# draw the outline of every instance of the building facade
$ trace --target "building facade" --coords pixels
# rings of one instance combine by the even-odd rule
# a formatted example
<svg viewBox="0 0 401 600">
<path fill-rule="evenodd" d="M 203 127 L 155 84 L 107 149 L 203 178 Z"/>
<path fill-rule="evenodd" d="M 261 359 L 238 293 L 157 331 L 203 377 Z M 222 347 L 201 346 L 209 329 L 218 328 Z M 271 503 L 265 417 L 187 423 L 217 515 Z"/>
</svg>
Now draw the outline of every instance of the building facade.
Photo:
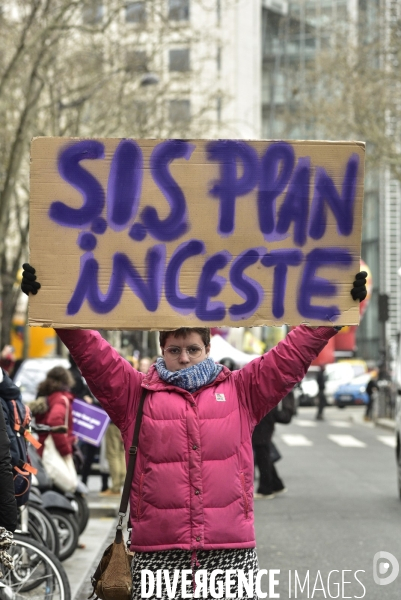
<svg viewBox="0 0 401 600">
<path fill-rule="evenodd" d="M 346 23 L 353 42 L 362 46 L 366 40 L 362 37 L 382 37 L 387 25 L 400 17 L 400 0 L 262 0 L 262 136 L 268 139 L 284 138 L 291 139 L 321 139 L 322 134 L 310 118 L 291 123 L 291 110 L 297 106 L 299 97 L 304 96 L 308 85 L 307 71 L 314 67 L 316 58 L 321 50 L 330 46 L 332 32 Z M 362 239 L 362 258 L 372 271 L 373 287 L 371 300 L 357 333 L 357 354 L 371 361 L 382 362 L 385 349 L 388 361 L 395 357 L 401 328 L 401 309 L 399 301 L 401 290 L 401 202 L 400 185 L 386 165 L 378 165 L 377 169 L 366 172 L 363 228 Z M 389 319 L 384 327 L 379 320 L 379 294 L 387 294 L 389 298 Z M 385 47 L 385 33 L 381 43 Z M 391 130 L 392 122 L 390 117 L 388 126 Z"/>
</svg>

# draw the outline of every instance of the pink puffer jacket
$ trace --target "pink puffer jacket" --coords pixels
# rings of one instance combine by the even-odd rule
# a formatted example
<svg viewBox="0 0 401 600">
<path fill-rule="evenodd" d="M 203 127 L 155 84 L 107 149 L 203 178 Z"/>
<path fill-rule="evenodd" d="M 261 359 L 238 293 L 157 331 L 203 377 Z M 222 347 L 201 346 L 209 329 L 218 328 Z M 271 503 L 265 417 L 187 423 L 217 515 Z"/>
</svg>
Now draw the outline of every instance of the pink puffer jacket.
<svg viewBox="0 0 401 600">
<path fill-rule="evenodd" d="M 336 332 L 333 328 L 311 329 L 302 325 L 294 330 L 273 349 L 240 370 L 232 372 L 224 368 L 215 381 L 192 394 L 162 381 L 153 366 L 146 376 L 136 371 L 96 332 L 85 330 L 57 330 L 58 335 L 67 346 L 94 394 L 122 432 L 126 450 L 130 447 L 142 385 L 148 389 L 140 434 L 138 455 L 130 497 L 130 516 L 133 529 L 131 549 L 137 551 L 157 551 L 178 548 L 187 550 L 249 548 L 255 547 L 253 508 L 253 456 L 251 438 L 253 428 L 303 377 L 309 365 Z"/>
</svg>

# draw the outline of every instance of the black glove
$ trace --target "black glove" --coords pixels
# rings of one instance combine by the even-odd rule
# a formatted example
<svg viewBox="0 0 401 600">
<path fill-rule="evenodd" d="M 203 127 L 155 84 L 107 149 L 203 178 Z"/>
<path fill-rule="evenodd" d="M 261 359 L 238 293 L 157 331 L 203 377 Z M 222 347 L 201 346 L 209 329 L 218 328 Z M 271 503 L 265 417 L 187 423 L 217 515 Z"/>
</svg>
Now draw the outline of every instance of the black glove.
<svg viewBox="0 0 401 600">
<path fill-rule="evenodd" d="M 350 292 L 352 296 L 353 300 L 357 300 L 362 301 L 366 298 L 367 294 L 366 283 L 367 272 L 362 271 L 356 274 L 355 279 L 353 283 L 353 287 Z"/>
<path fill-rule="evenodd" d="M 21 285 L 21 290 L 27 295 L 31 294 L 36 295 L 41 286 L 41 284 L 36 280 L 37 278 L 35 274 L 35 270 L 32 266 L 25 262 L 22 266 L 23 269 Z"/>
</svg>

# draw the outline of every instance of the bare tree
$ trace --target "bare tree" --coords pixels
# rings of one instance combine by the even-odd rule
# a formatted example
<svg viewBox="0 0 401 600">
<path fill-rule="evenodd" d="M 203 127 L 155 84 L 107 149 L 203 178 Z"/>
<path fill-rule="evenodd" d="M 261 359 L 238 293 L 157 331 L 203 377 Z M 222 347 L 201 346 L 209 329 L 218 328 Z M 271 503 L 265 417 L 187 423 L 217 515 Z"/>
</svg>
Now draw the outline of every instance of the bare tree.
<svg viewBox="0 0 401 600">
<path fill-rule="evenodd" d="M 330 41 L 321 50 L 310 56 L 306 64 L 303 85 L 299 83 L 296 72 L 286 79 L 291 82 L 288 91 L 285 118 L 288 132 L 297 124 L 304 123 L 304 129 L 310 137 L 326 139 L 355 139 L 367 142 L 366 168 L 384 164 L 390 167 L 395 177 L 401 180 L 401 154 L 396 124 L 400 122 L 401 112 L 401 88 L 398 74 L 401 57 L 401 22 L 394 19 L 375 23 L 374 28 L 361 20 L 357 23 L 349 23 L 316 33 Z"/>
<path fill-rule="evenodd" d="M 223 95 L 216 84 L 216 57 L 218 42 L 214 25 L 215 3 L 205 0 L 193 4 L 198 12 L 202 6 L 202 19 L 187 26 L 187 4 L 160 0 L 127 3 L 122 0 L 10 0 L 4 3 L 0 19 L 2 50 L 0 77 L 0 122 L 2 134 L 0 145 L 0 298 L 2 305 L 0 332 L 0 348 L 9 341 L 11 324 L 19 291 L 16 279 L 20 265 L 27 256 L 28 228 L 28 205 L 29 145 L 32 137 L 41 135 L 101 137 L 202 137 L 216 130 L 216 101 Z M 193 81 L 197 82 L 195 95 Z"/>
</svg>

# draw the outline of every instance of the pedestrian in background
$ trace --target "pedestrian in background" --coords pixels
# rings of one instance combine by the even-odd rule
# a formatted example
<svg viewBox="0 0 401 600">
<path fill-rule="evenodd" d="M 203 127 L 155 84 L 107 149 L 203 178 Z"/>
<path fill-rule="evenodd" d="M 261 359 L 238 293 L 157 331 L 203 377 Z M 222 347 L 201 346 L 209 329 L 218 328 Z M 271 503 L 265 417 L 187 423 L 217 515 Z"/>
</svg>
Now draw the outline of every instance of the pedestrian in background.
<svg viewBox="0 0 401 600">
<path fill-rule="evenodd" d="M 109 473 L 112 483 L 112 487 L 102 491 L 100 495 L 105 496 L 119 496 L 125 479 L 126 471 L 126 467 L 124 445 L 120 431 L 116 425 L 112 422 L 110 422 L 107 428 L 105 436 L 105 453 L 109 468 Z"/>
<path fill-rule="evenodd" d="M 232 358 L 228 357 L 223 357 L 219 362 L 219 364 L 221 364 L 227 367 L 230 371 L 234 371 L 238 369 L 238 365 L 236 363 Z"/>
<path fill-rule="evenodd" d="M 2 568 L 0 572 L 0 577 L 4 576 L 4 571 L 3 567 L 9 570 L 13 568 L 13 558 L 8 552 L 12 543 L 12 533 L 17 529 L 18 521 L 18 510 L 16 502 L 10 451 L 10 442 L 7 433 L 6 424 L 2 407 L 0 403 L 0 564 Z M 3 372 L 0 368 L 0 384 L 3 380 Z M 14 597 L 14 593 L 10 594 L 5 594 L 4 598 Z"/>
<path fill-rule="evenodd" d="M 138 370 L 138 368 L 139 362 L 137 357 L 135 356 L 127 356 L 126 359 L 132 367 Z"/>
<path fill-rule="evenodd" d="M 4 415 L 2 407 L 0 402 L 0 526 L 13 533 L 17 527 L 18 519 L 18 510 L 15 495 L 13 476 L 13 471 L 11 462 L 10 443 L 7 433 Z M 3 381 L 3 374 L 0 368 L 0 382 Z"/>
<path fill-rule="evenodd" d="M 367 421 L 371 421 L 372 419 L 374 403 L 376 397 L 379 390 L 376 376 L 377 378 L 376 372 L 372 372 L 371 377 L 368 383 L 366 388 L 366 392 L 368 396 L 368 402 L 366 406 L 365 419 Z"/>
<path fill-rule="evenodd" d="M 147 374 L 149 371 L 150 367 L 152 363 L 152 359 L 150 357 L 146 356 L 147 357 L 144 357 L 139 360 L 138 371 L 142 373 Z"/>
<path fill-rule="evenodd" d="M 276 495 L 287 491 L 287 490 L 275 467 L 275 462 L 282 458 L 272 440 L 276 422 L 286 424 L 290 423 L 295 411 L 295 401 L 293 392 L 290 392 L 282 401 L 265 416 L 255 428 L 252 437 L 252 444 L 254 452 L 254 460 L 259 472 L 259 483 L 257 491 L 254 494 L 254 498 L 273 499 Z"/>
<path fill-rule="evenodd" d="M 317 378 L 318 390 L 319 388 L 318 397 L 318 409 L 316 417 L 316 420 L 324 420 L 323 414 L 325 406 L 326 408 L 327 402 L 325 393 L 326 379 L 325 367 L 326 366 L 322 365 L 318 373 Z"/>
<path fill-rule="evenodd" d="M 16 360 L 14 347 L 10 345 L 5 345 L 0 354 L 0 367 L 11 377 L 12 377 L 14 370 Z"/>
<path fill-rule="evenodd" d="M 65 426 L 67 432 L 63 433 L 38 433 L 39 441 L 42 445 L 37 451 L 42 457 L 45 441 L 48 435 L 52 436 L 55 445 L 61 456 L 73 455 L 76 438 L 73 431 L 72 404 L 74 397 L 70 390 L 74 384 L 74 379 L 68 370 L 61 366 L 55 366 L 47 374 L 45 380 L 40 383 L 38 387 L 38 397 L 47 397 L 48 411 L 36 414 L 35 419 L 38 425 L 44 424 L 50 427 L 60 427 Z"/>
<path fill-rule="evenodd" d="M 106 436 L 104 435 L 101 441 L 100 447 L 98 448 L 99 452 L 99 470 L 101 477 L 102 484 L 101 487 L 101 493 L 102 493 L 109 489 L 108 480 L 109 482 L 109 474 L 110 470 L 106 456 Z"/>
<path fill-rule="evenodd" d="M 74 379 L 74 384 L 71 389 L 74 398 L 81 400 L 89 404 L 100 406 L 100 404 L 92 394 L 87 384 L 70 353 L 69 356 L 70 367 L 69 371 Z M 91 471 L 92 466 L 95 461 L 97 455 L 99 455 L 99 448 L 91 443 L 81 440 L 79 442 L 79 447 L 83 455 L 82 465 L 79 471 L 82 483 L 87 484 Z M 101 492 L 108 490 L 108 473 L 104 473 L 100 471 L 102 480 L 101 485 Z"/>
</svg>

